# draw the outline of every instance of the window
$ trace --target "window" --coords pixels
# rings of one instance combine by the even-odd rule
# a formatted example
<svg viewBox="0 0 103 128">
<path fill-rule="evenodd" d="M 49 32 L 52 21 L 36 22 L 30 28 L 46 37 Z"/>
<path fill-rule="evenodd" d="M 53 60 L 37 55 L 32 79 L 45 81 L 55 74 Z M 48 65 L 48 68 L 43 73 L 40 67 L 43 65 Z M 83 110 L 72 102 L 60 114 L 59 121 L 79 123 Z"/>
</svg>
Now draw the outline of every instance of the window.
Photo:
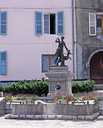
<svg viewBox="0 0 103 128">
<path fill-rule="evenodd" d="M 96 14 L 94 13 L 89 13 L 89 35 L 91 36 L 95 36 L 96 34 Z"/>
<path fill-rule="evenodd" d="M 0 12 L 0 35 L 4 35 L 7 34 L 7 12 L 3 11 L 4 12 Z"/>
<path fill-rule="evenodd" d="M 97 24 L 96 28 L 97 27 L 96 31 L 97 29 L 97 34 L 103 34 L 103 15 L 97 15 L 96 19 L 97 23 Z"/>
<path fill-rule="evenodd" d="M 52 34 L 56 34 L 56 18 L 55 14 L 45 14 L 44 17 L 44 33 Z"/>
<path fill-rule="evenodd" d="M 63 34 L 64 28 L 63 29 L 64 25 L 64 22 L 63 24 L 64 20 L 64 13 L 63 12 L 59 12 L 56 14 L 45 14 L 44 17 L 44 33 L 52 34 L 56 34 L 56 27 L 57 29 L 57 34 Z M 57 16 L 57 20 L 56 22 L 56 18 Z"/>
<path fill-rule="evenodd" d="M 56 34 L 56 26 L 55 24 L 56 20 L 55 22 L 56 17 L 55 19 L 55 14 L 50 14 L 50 34 Z"/>
<path fill-rule="evenodd" d="M 63 34 L 64 32 L 64 13 L 62 12 L 55 13 L 45 14 L 43 16 L 41 12 L 36 12 L 35 15 L 35 33 L 38 34 L 42 34 L 43 31 L 45 34 Z M 41 29 L 44 28 L 44 31 Z M 42 25 L 43 23 L 44 27 Z"/>
<path fill-rule="evenodd" d="M 47 72 L 48 70 L 50 65 L 54 65 L 55 63 L 55 56 L 53 55 L 42 55 L 42 72 Z"/>
<path fill-rule="evenodd" d="M 44 33 L 46 33 L 50 34 L 48 33 L 52 34 L 56 34 L 56 18 L 55 14 L 47 14 L 49 15 L 45 14 L 44 17 Z"/>
<path fill-rule="evenodd" d="M 7 73 L 7 54 L 4 50 L 3 52 L 0 52 L 0 75 L 6 75 Z"/>
<path fill-rule="evenodd" d="M 89 35 L 92 36 L 97 36 L 98 39 L 102 39 L 103 41 L 103 14 L 96 13 L 98 14 L 94 13 L 89 13 Z"/>
</svg>

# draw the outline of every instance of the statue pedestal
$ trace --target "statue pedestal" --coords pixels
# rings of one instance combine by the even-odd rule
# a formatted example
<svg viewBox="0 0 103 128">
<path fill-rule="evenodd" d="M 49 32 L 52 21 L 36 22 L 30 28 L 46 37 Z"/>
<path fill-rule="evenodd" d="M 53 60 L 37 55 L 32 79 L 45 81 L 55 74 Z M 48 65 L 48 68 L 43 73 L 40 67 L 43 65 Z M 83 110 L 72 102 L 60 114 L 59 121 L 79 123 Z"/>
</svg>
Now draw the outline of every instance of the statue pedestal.
<svg viewBox="0 0 103 128">
<path fill-rule="evenodd" d="M 59 95 L 63 95 L 67 96 L 72 95 L 72 91 L 71 87 L 72 89 L 71 85 L 72 87 L 71 83 L 72 77 L 71 72 L 68 71 L 68 67 L 66 66 L 51 66 L 50 65 L 49 70 L 45 75 L 48 77 L 49 87 L 49 95 L 52 96 Z"/>
</svg>

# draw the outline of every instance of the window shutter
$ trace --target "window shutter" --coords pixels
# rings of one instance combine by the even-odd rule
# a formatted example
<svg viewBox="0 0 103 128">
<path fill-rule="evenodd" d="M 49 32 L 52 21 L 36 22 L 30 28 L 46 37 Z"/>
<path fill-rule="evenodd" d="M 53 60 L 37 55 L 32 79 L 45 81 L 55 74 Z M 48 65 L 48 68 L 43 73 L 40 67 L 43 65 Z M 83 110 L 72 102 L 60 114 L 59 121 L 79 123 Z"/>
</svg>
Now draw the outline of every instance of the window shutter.
<svg viewBox="0 0 103 128">
<path fill-rule="evenodd" d="M 96 34 L 96 14 L 94 13 L 89 13 L 89 35 L 91 36 L 95 36 Z"/>
<path fill-rule="evenodd" d="M 0 52 L 0 75 L 6 75 L 7 73 L 7 53 L 5 52 Z"/>
<path fill-rule="evenodd" d="M 38 34 L 42 34 L 42 13 L 40 12 L 36 12 L 35 15 L 35 33 Z"/>
<path fill-rule="evenodd" d="M 0 13 L 0 36 L 1 34 L 1 11 Z"/>
<path fill-rule="evenodd" d="M 49 64 L 48 55 L 42 55 L 42 72 L 47 72 L 49 67 L 48 68 Z"/>
<path fill-rule="evenodd" d="M 49 17 L 50 19 L 49 15 L 45 14 L 44 17 L 44 33 L 49 33 L 49 27 L 50 29 L 49 24 Z"/>
<path fill-rule="evenodd" d="M 57 56 L 53 55 L 51 57 L 51 65 L 55 65 L 56 64 L 55 61 L 56 57 Z"/>
<path fill-rule="evenodd" d="M 7 32 L 7 13 L 5 12 L 1 12 L 1 34 L 6 34 Z"/>
<path fill-rule="evenodd" d="M 64 12 L 58 12 L 57 15 L 57 30 L 58 34 L 63 34 L 64 32 Z"/>
</svg>

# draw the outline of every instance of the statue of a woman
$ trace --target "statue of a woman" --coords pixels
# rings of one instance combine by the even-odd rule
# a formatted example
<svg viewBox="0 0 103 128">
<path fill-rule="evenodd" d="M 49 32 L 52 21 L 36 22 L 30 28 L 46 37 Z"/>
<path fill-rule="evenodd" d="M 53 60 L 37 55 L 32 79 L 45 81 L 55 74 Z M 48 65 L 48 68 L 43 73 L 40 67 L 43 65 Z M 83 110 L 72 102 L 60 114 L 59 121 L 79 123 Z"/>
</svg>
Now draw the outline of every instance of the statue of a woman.
<svg viewBox="0 0 103 128">
<path fill-rule="evenodd" d="M 64 41 L 64 37 L 62 35 L 61 40 L 61 42 L 59 38 L 56 39 L 56 43 L 58 43 L 58 47 L 55 54 L 56 57 L 55 62 L 57 66 L 64 66 L 65 64 L 65 60 L 69 59 L 71 57 L 69 55 L 71 54 L 69 49 L 67 47 Z M 64 56 L 64 48 L 65 48 L 67 52 L 67 56 Z"/>
</svg>

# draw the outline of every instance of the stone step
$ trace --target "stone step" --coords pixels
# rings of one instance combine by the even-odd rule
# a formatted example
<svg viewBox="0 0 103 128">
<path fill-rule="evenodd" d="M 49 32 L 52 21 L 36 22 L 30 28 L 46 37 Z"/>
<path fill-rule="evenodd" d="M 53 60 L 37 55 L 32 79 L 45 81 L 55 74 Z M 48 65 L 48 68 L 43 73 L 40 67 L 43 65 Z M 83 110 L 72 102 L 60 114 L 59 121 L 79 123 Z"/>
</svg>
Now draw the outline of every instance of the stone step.
<svg viewBox="0 0 103 128">
<path fill-rule="evenodd" d="M 103 90 L 95 90 L 90 94 L 93 94 L 99 98 L 101 99 L 102 98 L 103 100 Z"/>
<path fill-rule="evenodd" d="M 99 114 L 99 112 L 98 112 L 96 113 L 95 113 L 91 115 L 76 115 L 78 116 L 74 115 L 24 115 L 26 114 L 18 115 L 9 114 L 5 115 L 5 117 L 3 118 L 8 119 L 22 119 L 25 120 L 23 119 L 32 120 L 45 120 L 43 119 L 48 120 L 82 120 L 86 121 L 84 120 L 91 121 L 96 120 L 98 118 Z"/>
<path fill-rule="evenodd" d="M 103 90 L 103 84 L 95 84 L 94 86 L 94 90 Z"/>
<path fill-rule="evenodd" d="M 97 120 L 103 120 L 103 115 L 101 115 L 97 117 Z"/>
</svg>

